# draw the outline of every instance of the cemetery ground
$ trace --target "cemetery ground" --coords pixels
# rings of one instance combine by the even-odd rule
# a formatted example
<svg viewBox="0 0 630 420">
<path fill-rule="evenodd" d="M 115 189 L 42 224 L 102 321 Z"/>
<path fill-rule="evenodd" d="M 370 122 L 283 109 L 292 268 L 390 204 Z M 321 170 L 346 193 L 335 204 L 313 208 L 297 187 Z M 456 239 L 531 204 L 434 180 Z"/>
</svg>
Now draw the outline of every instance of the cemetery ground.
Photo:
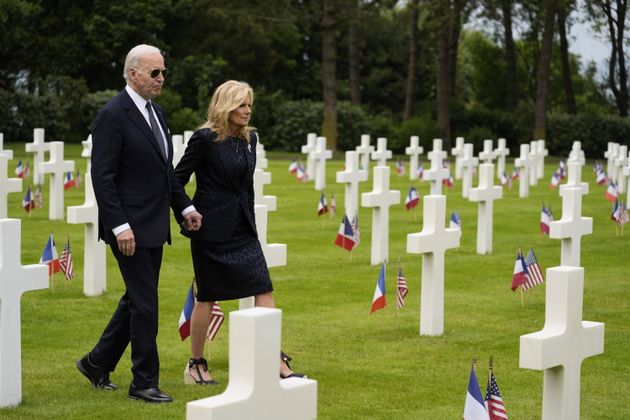
<svg viewBox="0 0 630 420">
<path fill-rule="evenodd" d="M 454 419 L 462 416 L 471 359 L 477 355 L 477 374 L 483 393 L 488 376 L 488 358 L 494 357 L 494 370 L 510 419 L 540 419 L 543 372 L 519 369 L 519 336 L 543 329 L 545 314 L 545 286 L 541 285 L 524 293 L 524 307 L 518 293 L 510 290 L 514 262 L 519 246 L 525 252 L 533 246 L 542 269 L 560 265 L 560 241 L 547 238 L 538 231 L 542 201 L 551 204 L 555 221 L 561 218 L 561 197 L 547 186 L 558 159 L 547 159 L 545 178 L 530 190 L 530 198 L 519 199 L 517 183 L 494 203 L 494 239 L 492 255 L 476 254 L 477 204 L 461 198 L 461 179 L 450 189 L 445 188 L 447 219 L 452 211 L 459 211 L 464 225 L 460 248 L 445 252 L 444 336 L 436 337 L 419 336 L 419 316 L 421 256 L 406 253 L 407 234 L 422 231 L 422 200 L 414 211 L 405 211 L 404 198 L 410 186 L 416 186 L 421 197 L 429 193 L 429 182 L 410 181 L 408 175 L 396 176 L 392 159 L 391 189 L 401 190 L 402 204 L 390 207 L 390 261 L 386 277 L 387 307 L 370 316 L 370 307 L 380 267 L 370 265 L 371 209 L 359 207 L 361 243 L 351 254 L 333 244 L 343 212 L 343 185 L 335 183 L 335 172 L 342 170 L 343 159 L 328 161 L 325 194 L 335 193 L 338 214 L 331 218 L 316 213 L 320 192 L 314 190 L 314 182 L 300 183 L 286 170 L 291 158 L 301 157 L 295 154 L 267 152 L 273 182 L 265 187 L 264 194 L 277 196 L 278 210 L 268 214 L 268 243 L 287 243 L 287 266 L 271 268 L 276 304 L 282 311 L 282 348 L 294 358 L 293 368 L 318 381 L 318 419 Z M 174 404 L 151 405 L 127 400 L 127 388 L 131 379 L 129 347 L 111 378 L 121 388 L 115 392 L 94 391 L 74 363 L 95 344 L 125 288 L 110 250 L 107 256 L 107 292 L 98 298 L 83 296 L 83 226 L 48 220 L 48 186 L 43 187 L 45 207 L 33 210 L 31 219 L 20 207 L 24 192 L 9 194 L 9 217 L 22 218 L 22 264 L 37 264 L 51 230 L 54 234 L 59 255 L 69 234 L 76 278 L 67 282 L 59 272 L 48 290 L 26 292 L 21 299 L 23 400 L 19 407 L 0 410 L 0 418 L 25 419 L 59 418 L 68 419 L 169 419 L 184 418 L 186 402 L 222 393 L 228 382 L 228 321 L 210 346 L 209 365 L 220 386 L 207 387 L 183 385 L 183 370 L 189 356 L 189 341 L 181 342 L 176 327 L 193 274 L 187 239 L 178 234 L 178 227 L 172 222 L 173 245 L 165 247 L 160 283 L 160 320 L 158 342 L 161 366 L 160 388 L 174 396 Z M 596 184 L 590 161 L 583 168 L 582 180 L 590 183 L 590 193 L 584 197 L 582 215 L 593 218 L 593 234 L 582 238 L 581 263 L 585 270 L 583 320 L 605 322 L 605 353 L 583 361 L 581 377 L 581 419 L 621 419 L 630 411 L 630 341 L 629 280 L 630 228 L 624 237 L 615 235 L 615 224 L 610 220 L 611 206 L 604 198 L 604 188 Z M 410 288 L 403 309 L 396 311 L 395 278 L 398 257 Z M 65 192 L 65 207 L 84 204 L 83 186 Z M 80 157 L 80 145 L 68 145 L 65 159 L 73 159 L 84 175 L 87 161 Z M 4 148 L 13 149 L 15 157 L 9 164 L 10 175 L 19 159 L 27 159 L 23 144 L 7 144 Z M 221 302 L 225 315 L 238 308 L 238 301 Z M 360 192 L 372 191 L 372 164 L 368 181 L 360 184 Z M 506 170 L 512 170 L 513 155 Z"/>
</svg>

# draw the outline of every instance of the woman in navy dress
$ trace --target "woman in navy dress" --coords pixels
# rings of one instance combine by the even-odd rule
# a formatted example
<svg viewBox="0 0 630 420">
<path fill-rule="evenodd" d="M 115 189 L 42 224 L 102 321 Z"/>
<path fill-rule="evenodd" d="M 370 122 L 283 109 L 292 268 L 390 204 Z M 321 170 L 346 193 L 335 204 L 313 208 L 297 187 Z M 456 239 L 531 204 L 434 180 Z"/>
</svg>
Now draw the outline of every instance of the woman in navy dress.
<svg viewBox="0 0 630 420">
<path fill-rule="evenodd" d="M 255 296 L 255 306 L 274 308 L 275 304 L 272 295 L 273 288 L 264 256 L 257 234 L 255 223 L 253 177 L 256 161 L 256 149 L 257 137 L 249 123 L 252 110 L 253 90 L 246 82 L 227 81 L 216 89 L 211 100 L 206 121 L 190 138 L 184 155 L 175 169 L 175 175 L 184 187 L 194 172 L 197 185 L 193 200 L 196 209 L 203 217 L 200 230 L 192 232 L 182 229 L 181 233 L 191 239 L 191 251 L 197 289 L 196 302 L 191 319 L 191 354 L 185 379 L 186 383 L 216 384 L 208 372 L 207 361 L 203 358 L 206 335 L 214 302 Z M 280 377 L 302 376 L 294 373 L 288 365 L 289 357 L 281 353 Z"/>
</svg>

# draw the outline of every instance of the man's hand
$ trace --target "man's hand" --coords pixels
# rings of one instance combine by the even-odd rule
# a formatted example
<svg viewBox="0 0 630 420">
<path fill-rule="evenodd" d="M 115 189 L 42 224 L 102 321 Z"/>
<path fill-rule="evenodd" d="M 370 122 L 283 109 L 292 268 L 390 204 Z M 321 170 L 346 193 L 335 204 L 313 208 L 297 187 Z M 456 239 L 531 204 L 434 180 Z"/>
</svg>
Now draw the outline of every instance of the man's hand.
<svg viewBox="0 0 630 420">
<path fill-rule="evenodd" d="M 135 238 L 132 229 L 126 229 L 118 234 L 116 237 L 119 250 L 125 256 L 132 256 L 135 252 L 136 245 L 135 242 Z"/>
<path fill-rule="evenodd" d="M 191 231 L 198 231 L 201 227 L 201 220 L 203 216 L 195 210 L 184 215 L 184 220 L 183 225 L 186 230 Z"/>
</svg>

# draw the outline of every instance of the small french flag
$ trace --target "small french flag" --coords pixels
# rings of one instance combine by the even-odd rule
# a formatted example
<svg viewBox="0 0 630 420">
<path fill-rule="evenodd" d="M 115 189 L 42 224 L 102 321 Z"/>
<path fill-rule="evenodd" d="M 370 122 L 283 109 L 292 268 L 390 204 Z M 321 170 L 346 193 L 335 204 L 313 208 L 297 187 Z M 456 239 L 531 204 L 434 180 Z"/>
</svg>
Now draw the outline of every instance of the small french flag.
<svg viewBox="0 0 630 420">
<path fill-rule="evenodd" d="M 385 289 L 385 282 L 386 264 L 383 262 L 380 272 L 374 294 L 370 313 L 374 313 L 376 311 L 385 307 L 386 306 Z"/>
<path fill-rule="evenodd" d="M 192 314 L 195 304 L 193 285 L 192 284 L 187 295 L 184 306 L 180 315 L 179 322 L 179 332 L 182 342 L 190 335 L 190 326 Z"/>
</svg>

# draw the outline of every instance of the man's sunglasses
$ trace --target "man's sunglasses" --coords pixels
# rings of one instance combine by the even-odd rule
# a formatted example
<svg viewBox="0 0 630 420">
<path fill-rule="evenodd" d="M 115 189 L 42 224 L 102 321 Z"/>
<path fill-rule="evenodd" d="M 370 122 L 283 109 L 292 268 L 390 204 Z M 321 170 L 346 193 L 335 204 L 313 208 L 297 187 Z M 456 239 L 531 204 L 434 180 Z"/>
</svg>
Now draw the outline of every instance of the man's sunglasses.
<svg viewBox="0 0 630 420">
<path fill-rule="evenodd" d="M 158 77 L 161 72 L 164 78 L 168 77 L 169 71 L 167 68 L 160 69 L 156 68 L 150 71 L 146 71 L 149 73 L 150 77 L 154 79 Z"/>
</svg>

